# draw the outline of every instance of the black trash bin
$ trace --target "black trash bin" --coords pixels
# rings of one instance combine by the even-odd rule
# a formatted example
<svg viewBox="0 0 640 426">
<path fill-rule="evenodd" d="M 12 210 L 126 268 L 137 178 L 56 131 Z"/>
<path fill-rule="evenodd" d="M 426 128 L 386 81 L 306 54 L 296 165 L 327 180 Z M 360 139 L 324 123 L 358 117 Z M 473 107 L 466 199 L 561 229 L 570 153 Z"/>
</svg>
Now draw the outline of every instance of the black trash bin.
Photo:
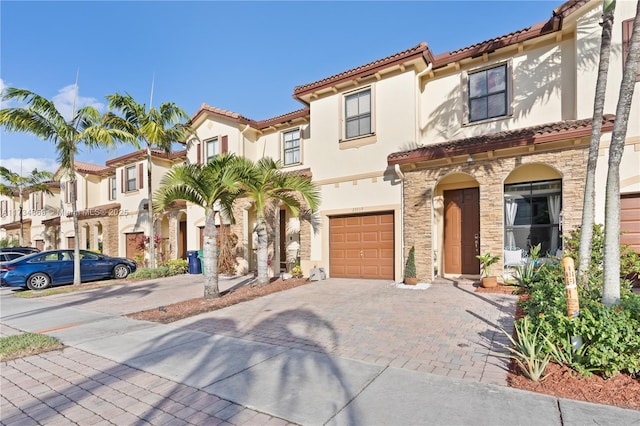
<svg viewBox="0 0 640 426">
<path fill-rule="evenodd" d="M 188 267 L 188 272 L 191 274 L 200 274 L 202 273 L 201 262 L 198 256 L 198 251 L 187 251 Z"/>
</svg>

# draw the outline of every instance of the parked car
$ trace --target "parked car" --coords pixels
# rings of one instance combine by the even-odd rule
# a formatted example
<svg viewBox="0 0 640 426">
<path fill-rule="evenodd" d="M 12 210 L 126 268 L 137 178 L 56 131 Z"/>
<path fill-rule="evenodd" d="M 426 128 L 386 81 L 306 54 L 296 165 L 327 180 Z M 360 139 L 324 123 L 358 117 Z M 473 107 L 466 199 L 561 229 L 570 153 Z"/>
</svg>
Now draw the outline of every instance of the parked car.
<svg viewBox="0 0 640 426">
<path fill-rule="evenodd" d="M 68 249 L 66 250 L 57 250 L 45 251 L 24 256 L 0 265 L 0 284 L 15 287 L 26 287 L 31 290 L 41 290 L 56 285 L 72 283 L 74 272 L 74 250 Z M 81 278 L 82 282 L 108 278 L 115 278 L 120 279 L 125 278 L 137 268 L 134 260 L 124 258 L 112 257 L 80 249 L 80 262 Z"/>
<path fill-rule="evenodd" d="M 20 257 L 25 256 L 25 253 L 15 252 L 0 252 L 0 262 L 5 262 L 13 260 Z"/>
<path fill-rule="evenodd" d="M 36 248 L 32 247 L 2 247 L 4 248 L 0 248 L 0 253 L 5 252 L 14 252 L 26 254 L 38 253 L 40 250 Z"/>
</svg>

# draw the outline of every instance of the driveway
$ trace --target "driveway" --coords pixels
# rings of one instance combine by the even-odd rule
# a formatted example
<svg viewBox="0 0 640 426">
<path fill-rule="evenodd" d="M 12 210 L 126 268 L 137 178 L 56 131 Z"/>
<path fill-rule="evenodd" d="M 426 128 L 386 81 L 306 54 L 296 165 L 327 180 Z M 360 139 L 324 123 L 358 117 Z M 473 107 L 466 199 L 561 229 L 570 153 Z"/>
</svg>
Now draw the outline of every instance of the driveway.
<svg viewBox="0 0 640 426">
<path fill-rule="evenodd" d="M 505 385 L 508 360 L 494 355 L 509 341 L 500 329 L 512 333 L 517 296 L 477 293 L 470 282 L 454 284 L 435 284 L 424 290 L 398 288 L 391 281 L 340 279 L 328 279 L 175 322 L 172 326 L 200 331 L 212 335 L 220 335 L 358 360 L 381 366 L 389 366 L 492 384 Z M 46 302 L 100 313 L 122 315 L 203 296 L 202 275 L 184 275 L 45 297 Z M 220 280 L 220 289 L 224 290 L 251 281 L 251 276 Z"/>
<path fill-rule="evenodd" d="M 505 385 L 508 360 L 494 355 L 508 339 L 500 329 L 512 333 L 517 296 L 477 293 L 471 284 L 435 284 L 426 290 L 399 289 L 392 282 L 368 280 L 328 279 L 172 323 L 173 326 L 264 343 L 322 353 L 371 363 L 382 366 L 389 366 L 494 384 Z"/>
</svg>

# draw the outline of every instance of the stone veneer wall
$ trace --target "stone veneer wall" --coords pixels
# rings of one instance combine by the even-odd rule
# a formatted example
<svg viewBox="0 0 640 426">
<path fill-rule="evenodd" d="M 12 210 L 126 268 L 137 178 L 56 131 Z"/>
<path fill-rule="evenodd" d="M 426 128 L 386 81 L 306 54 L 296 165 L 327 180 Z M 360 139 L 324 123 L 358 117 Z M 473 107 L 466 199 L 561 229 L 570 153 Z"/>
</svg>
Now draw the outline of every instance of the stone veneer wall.
<svg viewBox="0 0 640 426">
<path fill-rule="evenodd" d="M 503 183 L 510 173 L 519 166 L 530 164 L 544 164 L 557 170 L 562 176 L 563 235 L 580 226 L 584 192 L 588 147 L 578 146 L 571 149 L 480 161 L 475 161 L 471 164 L 463 163 L 428 169 L 405 170 L 404 195 L 404 260 L 413 244 L 416 251 L 416 267 L 418 278 L 422 280 L 433 280 L 433 240 L 431 236 L 433 220 L 433 210 L 432 205 L 433 193 L 440 179 L 452 173 L 463 173 L 469 175 L 479 183 L 480 200 L 480 253 L 491 252 L 502 256 L 504 244 L 504 220 Z M 503 268 L 502 258 L 496 268 Z"/>
<path fill-rule="evenodd" d="M 94 217 L 86 219 L 80 218 L 78 221 L 79 231 L 82 232 L 83 227 L 89 225 L 89 234 L 88 236 L 91 250 L 98 250 L 98 246 L 94 247 L 96 227 L 97 224 L 102 224 L 103 254 L 111 256 L 119 256 L 118 215 L 104 215 L 106 216 Z M 85 249 L 85 247 L 80 247 L 80 249 Z"/>
</svg>

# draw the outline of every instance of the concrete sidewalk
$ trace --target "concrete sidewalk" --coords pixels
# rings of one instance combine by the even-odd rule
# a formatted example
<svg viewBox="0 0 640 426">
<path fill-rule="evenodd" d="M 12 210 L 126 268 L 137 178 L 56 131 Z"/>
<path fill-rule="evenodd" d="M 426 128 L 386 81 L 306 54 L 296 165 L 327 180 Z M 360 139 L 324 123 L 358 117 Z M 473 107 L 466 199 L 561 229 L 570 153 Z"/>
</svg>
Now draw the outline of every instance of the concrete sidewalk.
<svg viewBox="0 0 640 426">
<path fill-rule="evenodd" d="M 268 343 L 237 336 L 215 334 L 204 327 L 193 329 L 193 324 L 205 325 L 208 314 L 177 326 L 133 320 L 68 300 L 19 299 L 3 294 L 0 303 L 3 335 L 7 329 L 46 333 L 59 339 L 69 347 L 61 351 L 26 358 L 2 364 L 1 424 L 223 424 L 380 425 L 459 424 L 580 425 L 589 424 L 640 425 L 640 412 L 552 397 L 474 381 L 426 373 L 329 353 L 313 345 L 286 346 L 284 335 Z M 289 293 L 261 298 L 261 302 L 235 305 L 234 316 L 249 316 L 278 309 Z M 298 301 L 303 293 L 323 290 L 332 280 L 296 288 Z M 231 320 L 220 317 L 222 311 L 217 311 L 216 324 L 220 327 Z"/>
</svg>

